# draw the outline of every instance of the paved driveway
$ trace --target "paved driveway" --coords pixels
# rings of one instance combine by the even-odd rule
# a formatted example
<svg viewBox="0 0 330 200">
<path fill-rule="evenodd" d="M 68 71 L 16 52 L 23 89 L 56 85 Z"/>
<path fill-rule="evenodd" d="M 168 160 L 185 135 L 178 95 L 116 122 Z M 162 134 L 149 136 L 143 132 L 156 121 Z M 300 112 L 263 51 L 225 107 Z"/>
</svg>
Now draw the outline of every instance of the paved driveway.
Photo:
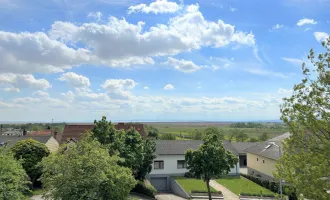
<svg viewBox="0 0 330 200">
<path fill-rule="evenodd" d="M 162 194 L 157 194 L 156 197 L 157 200 L 185 200 L 184 198 L 177 196 L 173 194 L 168 193 L 164 193 Z"/>
</svg>

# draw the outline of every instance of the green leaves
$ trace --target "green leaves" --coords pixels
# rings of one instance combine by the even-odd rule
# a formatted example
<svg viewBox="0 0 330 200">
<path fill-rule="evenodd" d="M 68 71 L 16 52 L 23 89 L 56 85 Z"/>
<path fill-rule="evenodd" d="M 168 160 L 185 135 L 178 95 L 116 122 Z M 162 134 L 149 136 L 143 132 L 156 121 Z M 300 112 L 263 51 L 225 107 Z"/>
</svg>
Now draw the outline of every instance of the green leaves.
<svg viewBox="0 0 330 200">
<path fill-rule="evenodd" d="M 11 149 L 13 153 L 15 158 L 19 160 L 20 159 L 22 160 L 22 164 L 24 169 L 30 178 L 32 185 L 34 184 L 36 180 L 40 177 L 42 172 L 41 169 L 40 163 L 44 157 L 48 156 L 50 153 L 47 147 L 43 144 L 39 142 L 32 139 L 26 139 L 28 140 L 23 140 L 16 143 Z"/>
<path fill-rule="evenodd" d="M 194 177 L 202 179 L 208 184 L 210 179 L 219 177 L 219 176 L 228 174 L 230 172 L 231 168 L 235 166 L 239 159 L 229 151 L 228 151 L 223 147 L 222 140 L 220 135 L 215 133 L 208 133 L 204 138 L 204 143 L 196 150 L 188 150 L 185 154 L 185 159 L 187 163 L 187 167 Z"/>
<path fill-rule="evenodd" d="M 327 42 L 323 42 L 326 51 L 316 56 L 311 48 L 308 58 L 313 66 L 309 68 L 304 64 L 302 68 L 304 77 L 301 82 L 294 87 L 294 91 L 292 97 L 284 99 L 284 103 L 281 106 L 282 120 L 290 126 L 291 137 L 284 144 L 284 154 L 280 160 L 275 174 L 278 178 L 282 177 L 296 188 L 297 194 L 303 194 L 305 198 L 320 199 L 329 199 L 329 195 L 324 191 L 330 189 L 329 183 L 330 173 L 330 89 L 329 75 L 330 71 L 329 65 L 330 61 L 329 53 L 330 37 Z"/>
<path fill-rule="evenodd" d="M 70 144 L 66 147 L 61 147 L 66 149 L 50 156 L 44 159 L 42 163 L 43 167 L 42 183 L 45 188 L 47 198 L 55 200 L 84 199 L 120 199 L 118 200 L 125 199 L 130 191 L 136 183 L 129 168 L 119 166 L 117 163 L 119 159 L 117 156 L 110 156 L 107 149 L 97 141 L 87 135 L 80 142 Z"/>
<path fill-rule="evenodd" d="M 29 191 L 27 185 L 28 183 L 29 185 L 28 177 L 23 168 L 19 160 L 18 162 L 13 156 L 12 153 L 3 147 L 0 147 L 0 199 L 5 200 L 20 200 L 25 198 L 23 194 Z"/>
</svg>

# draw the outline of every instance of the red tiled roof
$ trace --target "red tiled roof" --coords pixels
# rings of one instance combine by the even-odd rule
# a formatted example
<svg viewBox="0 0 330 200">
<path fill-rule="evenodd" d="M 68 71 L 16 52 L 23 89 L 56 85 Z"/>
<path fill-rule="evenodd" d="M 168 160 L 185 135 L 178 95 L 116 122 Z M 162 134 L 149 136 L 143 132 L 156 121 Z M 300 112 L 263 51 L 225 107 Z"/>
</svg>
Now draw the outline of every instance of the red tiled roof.
<svg viewBox="0 0 330 200">
<path fill-rule="evenodd" d="M 45 130 L 41 131 L 38 131 L 28 132 L 27 135 L 31 135 L 35 136 L 42 135 L 51 135 L 52 134 L 51 130 Z"/>
<path fill-rule="evenodd" d="M 79 140 L 82 135 L 87 131 L 93 128 L 94 126 L 94 124 L 66 124 L 61 138 L 61 143 L 63 143 L 70 139 Z M 114 125 L 117 130 L 127 130 L 132 127 L 136 129 L 140 134 L 142 136 L 146 137 L 147 135 L 144 129 L 144 128 L 143 124 L 123 123 L 119 123 Z"/>
</svg>

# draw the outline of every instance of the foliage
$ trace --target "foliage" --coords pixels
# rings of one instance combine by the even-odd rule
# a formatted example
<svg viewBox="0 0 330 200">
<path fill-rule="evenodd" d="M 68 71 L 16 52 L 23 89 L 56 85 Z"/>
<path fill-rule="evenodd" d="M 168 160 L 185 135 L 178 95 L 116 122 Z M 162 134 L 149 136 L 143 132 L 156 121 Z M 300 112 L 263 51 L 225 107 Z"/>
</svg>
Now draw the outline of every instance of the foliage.
<svg viewBox="0 0 330 200">
<path fill-rule="evenodd" d="M 298 194 L 303 194 L 305 198 L 320 199 L 329 199 L 330 196 L 324 191 L 330 189 L 329 183 L 330 175 L 330 161 L 329 157 L 330 153 L 330 65 L 330 36 L 329 40 L 322 42 L 325 51 L 316 56 L 312 48 L 308 56 L 309 62 L 308 67 L 304 62 L 302 69 L 304 77 L 300 83 L 294 86 L 292 96 L 284 99 L 284 103 L 281 106 L 282 119 L 290 128 L 291 137 L 283 144 L 284 155 L 281 158 L 275 174 L 277 178 L 282 177 L 296 188 Z"/>
<path fill-rule="evenodd" d="M 259 140 L 262 141 L 267 141 L 269 138 L 268 134 L 265 132 L 263 132 L 262 135 L 259 136 Z"/>
<path fill-rule="evenodd" d="M 275 195 L 271 194 L 256 193 L 247 193 L 243 192 L 245 193 L 240 193 L 241 196 L 249 196 L 252 197 L 250 196 L 259 197 L 275 197 Z"/>
<path fill-rule="evenodd" d="M 224 140 L 224 134 L 222 130 L 217 128 L 218 127 L 209 127 L 205 129 L 204 132 L 204 136 L 206 136 L 214 134 L 218 135 L 218 136 L 220 140 Z"/>
<path fill-rule="evenodd" d="M 279 182 L 269 181 L 265 179 L 263 179 L 250 175 L 242 174 L 240 175 L 248 179 L 261 186 L 266 188 L 275 193 L 279 193 Z M 296 195 L 295 189 L 291 186 L 287 185 L 283 185 L 283 194 L 287 195 L 289 198 L 289 200 L 296 200 L 298 199 Z"/>
<path fill-rule="evenodd" d="M 107 121 L 105 116 L 99 121 L 94 121 L 95 126 L 92 130 L 92 137 L 96 138 L 100 143 L 107 146 L 111 155 L 119 154 L 119 156 L 123 159 L 118 163 L 122 166 L 127 167 L 131 169 L 135 179 L 139 180 L 143 180 L 145 176 L 151 171 L 151 165 L 155 156 L 155 145 L 154 141 L 150 140 L 146 140 L 133 128 L 131 128 L 125 132 L 126 131 L 116 131 L 113 124 Z"/>
<path fill-rule="evenodd" d="M 265 188 L 264 188 L 257 184 L 243 177 L 229 178 L 231 177 L 223 177 L 225 178 L 217 179 L 216 181 L 221 184 L 225 187 L 227 188 L 237 195 L 244 193 L 248 193 L 261 194 L 274 194 L 274 193 Z"/>
<path fill-rule="evenodd" d="M 157 190 L 150 184 L 145 183 L 142 181 L 138 181 L 138 182 L 132 190 L 132 192 L 134 192 L 142 194 L 152 198 L 155 198 L 156 193 L 157 195 Z"/>
<path fill-rule="evenodd" d="M 247 140 L 248 139 L 248 135 L 243 132 L 245 131 L 237 129 L 233 129 L 230 131 L 231 133 L 229 140 L 231 141 L 234 137 L 236 140 L 236 142 L 243 142 Z"/>
<path fill-rule="evenodd" d="M 43 168 L 43 174 L 41 178 L 45 191 L 45 197 L 48 199 L 58 200 L 79 199 L 116 199 L 121 200 L 126 198 L 136 182 L 132 176 L 131 170 L 125 167 L 119 166 L 117 163 L 119 159 L 117 156 L 110 156 L 108 150 L 97 141 L 88 135 L 87 135 L 78 142 L 69 144 L 65 150 L 60 151 L 61 153 L 52 154 L 44 159 L 42 162 Z"/>
<path fill-rule="evenodd" d="M 16 159 L 22 159 L 22 165 L 24 169 L 30 178 L 32 185 L 33 186 L 38 178 L 41 176 L 42 170 L 40 163 L 44 157 L 47 157 L 50 153 L 48 149 L 45 144 L 39 142 L 32 139 L 28 139 L 26 140 L 18 141 L 11 149 Z"/>
<path fill-rule="evenodd" d="M 165 133 L 161 135 L 161 140 L 176 140 L 176 139 L 175 135 L 174 135 L 170 133 Z"/>
<path fill-rule="evenodd" d="M 24 199 L 24 193 L 28 192 L 28 188 L 27 185 L 29 184 L 28 177 L 21 164 L 20 161 L 18 161 L 13 157 L 12 152 L 8 151 L 5 147 L 0 147 L 0 199 L 5 200 L 19 200 Z"/>
<path fill-rule="evenodd" d="M 93 136 L 95 138 L 102 144 L 107 145 L 111 145 L 115 143 L 116 139 L 116 133 L 117 131 L 111 121 L 107 121 L 105 116 L 104 115 L 100 121 L 98 121 L 94 120 L 94 126 L 92 130 Z"/>
<path fill-rule="evenodd" d="M 191 172 L 187 171 L 189 172 L 184 173 L 184 177 L 187 178 L 193 178 L 194 176 Z"/>
<path fill-rule="evenodd" d="M 249 142 L 256 142 L 260 141 L 256 138 L 253 137 L 249 138 Z"/>
<path fill-rule="evenodd" d="M 144 125 L 145 128 L 149 137 L 151 137 L 158 138 L 159 132 L 160 131 L 156 128 L 150 125 Z"/>
<path fill-rule="evenodd" d="M 219 177 L 219 176 L 228 174 L 230 172 L 231 168 L 235 166 L 239 159 L 229 151 L 228 151 L 223 147 L 221 135 L 214 133 L 206 134 L 204 138 L 204 143 L 196 150 L 188 150 L 185 155 L 185 159 L 187 163 L 187 168 L 196 178 L 203 179 L 206 183 L 208 190 L 209 195 L 209 199 L 211 200 L 209 181 L 213 178 Z"/>
<path fill-rule="evenodd" d="M 236 122 L 238 123 L 233 123 L 229 126 L 232 128 L 264 128 L 264 125 L 260 123 L 248 122 L 249 123 L 240 122 Z"/>
<path fill-rule="evenodd" d="M 195 129 L 191 134 L 191 139 L 196 140 L 202 140 L 203 136 L 203 132 L 197 129 Z"/>
</svg>

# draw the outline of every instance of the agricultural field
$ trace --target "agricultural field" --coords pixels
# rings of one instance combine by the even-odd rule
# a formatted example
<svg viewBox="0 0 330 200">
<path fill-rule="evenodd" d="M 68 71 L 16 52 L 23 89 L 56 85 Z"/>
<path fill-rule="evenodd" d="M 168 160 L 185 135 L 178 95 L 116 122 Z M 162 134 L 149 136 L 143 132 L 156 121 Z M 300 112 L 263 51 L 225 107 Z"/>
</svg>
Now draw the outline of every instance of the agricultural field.
<svg viewBox="0 0 330 200">
<path fill-rule="evenodd" d="M 282 123 L 269 122 L 257 123 L 263 126 L 256 128 L 238 128 L 234 127 L 233 123 L 227 122 L 147 122 L 146 125 L 150 125 L 158 129 L 161 134 L 166 133 L 170 133 L 176 136 L 177 139 L 189 137 L 195 129 L 202 131 L 209 127 L 216 127 L 222 130 L 224 134 L 226 139 L 228 139 L 231 132 L 234 129 L 242 131 L 249 136 L 249 138 L 253 137 L 255 138 L 259 137 L 263 133 L 267 133 L 270 138 L 271 138 L 289 131 L 289 128 Z"/>
</svg>

